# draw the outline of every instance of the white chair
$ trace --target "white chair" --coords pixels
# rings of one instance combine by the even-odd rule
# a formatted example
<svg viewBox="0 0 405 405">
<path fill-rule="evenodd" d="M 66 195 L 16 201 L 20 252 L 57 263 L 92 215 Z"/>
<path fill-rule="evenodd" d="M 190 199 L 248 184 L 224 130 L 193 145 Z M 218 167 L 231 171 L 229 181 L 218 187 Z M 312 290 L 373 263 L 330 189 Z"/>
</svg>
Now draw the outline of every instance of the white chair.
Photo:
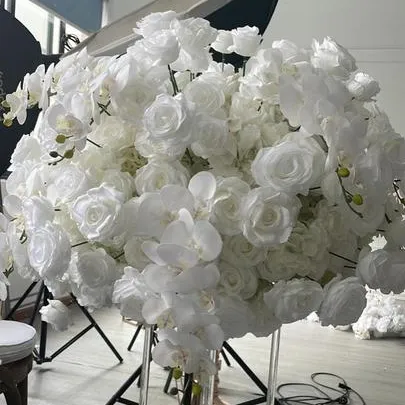
<svg viewBox="0 0 405 405">
<path fill-rule="evenodd" d="M 33 327 L 23 323 L 12 321 L 0 320 L 0 393 L 5 395 L 7 405 L 26 405 L 28 393 L 28 375 L 32 368 L 32 352 L 34 348 L 36 337 L 36 332 Z"/>
</svg>

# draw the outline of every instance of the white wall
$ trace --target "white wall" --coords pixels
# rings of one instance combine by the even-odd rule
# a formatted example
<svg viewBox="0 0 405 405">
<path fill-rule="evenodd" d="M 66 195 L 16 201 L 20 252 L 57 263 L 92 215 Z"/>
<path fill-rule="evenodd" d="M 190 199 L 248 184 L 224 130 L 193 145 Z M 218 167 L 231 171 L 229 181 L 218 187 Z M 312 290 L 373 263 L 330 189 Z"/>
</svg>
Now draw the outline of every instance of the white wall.
<svg viewBox="0 0 405 405">
<path fill-rule="evenodd" d="M 313 37 L 320 39 L 327 35 L 331 36 L 344 46 L 348 48 L 356 58 L 359 66 L 377 79 L 380 83 L 382 89 L 379 99 L 381 105 L 389 115 L 395 129 L 405 135 L 405 120 L 401 118 L 405 113 L 405 81 L 403 77 L 405 73 L 405 0 L 279 0 L 275 13 L 265 36 L 265 40 L 269 45 L 272 40 L 284 38 L 289 39 L 304 47 L 309 47 Z M 111 22 L 156 0 L 108 0 L 106 6 L 108 14 L 108 21 Z"/>
<path fill-rule="evenodd" d="M 395 129 L 405 136 L 405 79 L 405 0 L 280 0 L 264 40 L 270 45 L 273 40 L 284 38 L 289 39 L 303 47 L 309 47 L 313 37 L 320 39 L 328 35 L 332 37 L 351 51 L 358 61 L 358 66 L 379 81 L 382 90 L 379 96 L 380 104 L 388 114 Z"/>
<path fill-rule="evenodd" d="M 105 7 L 106 17 L 105 23 L 110 23 L 134 11 L 135 11 L 152 2 L 154 0 L 107 0 Z"/>
</svg>

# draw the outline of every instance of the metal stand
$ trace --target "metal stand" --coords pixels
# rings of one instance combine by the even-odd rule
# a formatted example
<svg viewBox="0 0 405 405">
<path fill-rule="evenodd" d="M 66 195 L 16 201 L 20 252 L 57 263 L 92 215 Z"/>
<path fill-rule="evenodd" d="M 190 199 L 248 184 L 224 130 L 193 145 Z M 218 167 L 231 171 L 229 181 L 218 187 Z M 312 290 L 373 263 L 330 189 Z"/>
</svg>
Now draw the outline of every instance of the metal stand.
<svg viewBox="0 0 405 405">
<path fill-rule="evenodd" d="M 279 328 L 273 332 L 271 339 L 270 362 L 269 366 L 268 387 L 268 392 L 266 405 L 274 405 L 278 403 L 275 397 L 277 386 L 277 376 L 278 368 L 279 352 L 281 332 Z"/>
<path fill-rule="evenodd" d="M 50 362 L 56 357 L 68 348 L 94 327 L 99 334 L 119 361 L 122 364 L 123 359 L 92 316 L 87 309 L 79 304 L 75 296 L 71 294 L 72 299 L 78 306 L 87 319 L 89 320 L 90 324 L 65 344 L 49 356 L 46 356 L 47 332 L 48 324 L 41 320 L 40 333 L 40 342 L 39 349 L 34 348 L 33 356 L 36 363 L 39 364 Z M 44 282 L 41 282 L 40 288 L 35 302 L 33 311 L 29 323 L 32 326 L 39 311 L 42 300 L 43 305 L 48 305 L 48 300 L 53 298 L 47 287 L 45 286 Z M 6 317 L 6 319 L 13 319 L 13 316 L 17 310 L 38 283 L 36 280 L 28 288 L 11 310 Z"/>
<path fill-rule="evenodd" d="M 142 386 L 143 365 L 140 365 L 135 371 L 124 383 L 109 400 L 105 405 L 114 405 L 118 403 L 129 405 L 140 405 L 140 403 L 122 397 L 129 388 L 138 380 L 138 384 L 141 388 L 142 396 L 140 400 L 144 401 L 147 397 L 147 391 L 142 390 L 143 387 L 145 390 L 145 385 Z M 155 333 L 156 327 L 149 327 L 149 329 L 145 328 L 145 333 L 151 333 L 150 340 L 148 338 L 148 346 L 144 345 L 144 351 L 143 355 L 145 356 L 145 352 L 149 354 L 144 361 L 151 362 L 152 358 L 151 354 L 152 346 L 157 343 L 156 331 Z M 142 324 L 138 325 L 134 335 L 128 347 L 129 352 L 130 351 L 141 330 L 143 326 Z M 149 347 L 149 353 L 147 352 L 146 347 Z"/>
</svg>

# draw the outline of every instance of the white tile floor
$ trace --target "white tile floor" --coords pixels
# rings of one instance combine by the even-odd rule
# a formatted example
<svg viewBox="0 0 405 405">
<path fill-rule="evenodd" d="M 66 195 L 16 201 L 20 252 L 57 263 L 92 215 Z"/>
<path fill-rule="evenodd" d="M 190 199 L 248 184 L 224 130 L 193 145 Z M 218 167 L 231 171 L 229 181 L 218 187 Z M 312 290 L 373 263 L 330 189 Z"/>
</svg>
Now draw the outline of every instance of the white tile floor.
<svg viewBox="0 0 405 405">
<path fill-rule="evenodd" d="M 367 405 L 405 405 L 405 339 L 364 341 L 356 340 L 352 333 L 335 331 L 312 323 L 300 322 L 284 327 L 282 332 L 279 383 L 294 381 L 307 382 L 311 373 L 318 371 L 327 371 L 337 373 L 344 377 L 350 386 L 356 389 L 365 397 Z M 116 359 L 94 329 L 89 332 L 70 348 L 59 356 L 51 363 L 35 366 L 30 375 L 29 390 L 29 405 L 104 405 L 141 362 L 142 333 L 131 352 L 127 352 L 126 348 L 135 330 L 135 326 L 122 322 L 117 310 L 113 308 L 94 314 L 100 324 L 124 358 L 124 364 L 118 364 Z M 221 391 L 223 398 L 233 404 L 254 398 L 258 390 L 233 361 L 230 368 L 224 365 L 220 374 L 221 380 Z M 249 337 L 233 340 L 231 344 L 265 383 L 267 379 L 270 339 Z M 167 373 L 154 364 L 151 371 L 150 405 L 161 404 L 177 404 L 177 400 L 161 393 Z M 49 353 L 56 349 L 87 324 L 86 320 L 79 312 L 74 311 L 74 326 L 66 333 L 50 332 L 48 338 Z M 138 391 L 135 386 L 128 390 L 126 397 L 133 400 L 138 400 Z M 5 404 L 4 398 L 0 397 L 0 405 Z"/>
</svg>

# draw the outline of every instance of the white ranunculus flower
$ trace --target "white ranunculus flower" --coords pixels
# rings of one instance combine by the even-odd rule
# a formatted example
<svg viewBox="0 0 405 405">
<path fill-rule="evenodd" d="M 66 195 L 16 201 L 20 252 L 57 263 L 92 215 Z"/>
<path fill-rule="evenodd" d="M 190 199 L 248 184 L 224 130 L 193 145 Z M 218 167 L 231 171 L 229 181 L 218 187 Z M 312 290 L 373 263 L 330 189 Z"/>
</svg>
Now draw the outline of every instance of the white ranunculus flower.
<svg viewBox="0 0 405 405">
<path fill-rule="evenodd" d="M 368 253 L 362 258 L 357 265 L 356 274 L 363 283 L 374 289 L 380 289 L 382 293 L 389 294 L 387 293 L 393 292 L 397 295 L 405 291 L 405 251 L 388 251 L 384 249 L 379 249 Z"/>
<path fill-rule="evenodd" d="M 260 44 L 262 38 L 257 27 L 246 26 L 241 28 L 233 29 L 231 32 L 233 39 L 233 44 L 228 49 L 233 52 L 245 57 L 249 57 L 254 55 L 257 51 Z"/>
<path fill-rule="evenodd" d="M 250 191 L 248 195 L 243 199 L 242 216 L 242 227 L 244 236 L 255 246 L 266 246 L 271 247 L 287 241 L 295 224 L 296 220 L 301 204 L 298 198 L 290 196 L 282 192 L 276 192 L 270 187 L 260 187 Z"/>
<path fill-rule="evenodd" d="M 71 243 L 65 231 L 57 225 L 48 222 L 41 227 L 34 230 L 30 236 L 28 243 L 28 254 L 30 265 L 39 273 L 40 277 L 51 279 L 62 276 L 67 271 L 71 257 Z"/>
<path fill-rule="evenodd" d="M 294 279 L 290 281 L 280 281 L 268 292 L 264 294 L 264 300 L 269 309 L 274 312 L 274 313 L 279 320 L 284 323 L 291 323 L 305 318 L 311 313 L 318 309 L 323 299 L 323 291 L 321 286 L 317 283 L 313 281 L 305 279 Z"/>
<path fill-rule="evenodd" d="M 318 315 L 322 325 L 325 326 L 331 325 L 336 326 L 342 326 L 349 325 L 357 321 L 367 304 L 366 295 L 366 290 L 357 277 L 350 277 L 342 280 L 341 277 L 336 277 L 324 287 L 325 297 L 318 311 Z"/>
<path fill-rule="evenodd" d="M 206 159 L 212 156 L 223 155 L 228 152 L 236 156 L 236 146 L 234 138 L 230 132 L 226 120 L 216 118 L 203 114 L 197 114 L 192 131 L 193 131 L 195 141 L 191 145 L 191 149 L 195 155 Z"/>
<path fill-rule="evenodd" d="M 283 141 L 275 146 L 259 150 L 252 164 L 252 174 L 258 185 L 265 186 L 270 186 L 276 190 L 288 193 L 307 195 L 311 187 L 317 186 L 323 173 L 325 161 L 325 154 L 313 138 L 298 139 L 294 135 L 293 139 Z"/>
<path fill-rule="evenodd" d="M 76 222 L 81 233 L 88 239 L 92 241 L 102 241 L 108 239 L 114 232 L 122 204 L 122 194 L 104 185 L 91 189 L 84 194 L 77 198 L 72 207 L 71 212 L 73 218 Z"/>
<path fill-rule="evenodd" d="M 177 17 L 177 13 L 173 11 L 162 12 L 152 13 L 148 15 L 136 24 L 137 28 L 134 29 L 134 32 L 144 37 L 148 37 L 158 31 L 161 30 L 169 29 L 172 22 Z"/>
<path fill-rule="evenodd" d="M 210 221 L 214 224 L 218 231 L 224 235 L 236 235 L 241 233 L 242 227 L 241 209 L 242 205 L 242 198 L 246 196 L 251 189 L 247 183 L 236 177 L 217 178 L 217 186 L 214 196 L 210 202 Z"/>
<path fill-rule="evenodd" d="M 57 331 L 66 331 L 71 323 L 70 313 L 69 310 L 61 301 L 57 300 L 48 300 L 48 305 L 44 306 L 40 309 L 41 320 L 48 323 Z"/>
<path fill-rule="evenodd" d="M 55 213 L 54 208 L 50 202 L 46 199 L 42 197 L 37 196 L 33 196 L 24 200 L 23 201 L 22 208 L 22 212 L 25 222 L 25 229 L 28 235 L 29 235 L 37 229 L 45 225 L 46 222 L 52 222 L 54 218 Z"/>
<path fill-rule="evenodd" d="M 135 184 L 137 192 L 140 195 L 146 192 L 154 192 L 159 190 L 164 186 L 170 184 L 174 184 L 187 187 L 190 175 L 186 167 L 185 167 L 177 160 L 173 161 L 156 158 L 149 161 L 147 165 L 137 170 L 135 178 Z"/>
<path fill-rule="evenodd" d="M 218 287 L 219 291 L 223 290 L 224 294 L 230 296 L 236 296 L 246 300 L 254 296 L 258 287 L 258 277 L 254 268 L 241 268 L 238 266 L 223 261 L 219 263 L 220 279 Z"/>
<path fill-rule="evenodd" d="M 226 30 L 218 30 L 218 34 L 216 39 L 211 45 L 212 48 L 216 51 L 223 54 L 228 54 L 232 52 L 229 48 L 233 45 L 233 37 L 231 32 Z"/>
<path fill-rule="evenodd" d="M 321 69 L 335 76 L 347 79 L 351 72 L 355 71 L 357 68 L 355 60 L 351 54 L 343 47 L 329 37 L 326 37 L 321 44 L 317 40 L 313 40 L 312 46 L 313 54 L 311 61 L 314 67 Z"/>
<path fill-rule="evenodd" d="M 191 112 L 183 95 L 179 95 L 175 97 L 170 96 L 166 94 L 160 94 L 145 112 L 143 121 L 146 129 L 149 133 L 150 140 L 157 143 L 164 142 L 170 145 L 180 145 L 186 147 L 192 140 L 191 122 L 192 122 Z"/>
<path fill-rule="evenodd" d="M 380 88 L 378 82 L 371 77 L 367 74 L 363 72 L 357 72 L 351 80 L 347 83 L 347 87 L 352 96 L 361 101 L 370 101 L 374 97 L 380 92 Z"/>
<path fill-rule="evenodd" d="M 225 97 L 224 93 L 221 88 L 216 82 L 204 79 L 205 75 L 199 77 L 187 84 L 183 91 L 186 98 L 190 101 L 195 104 L 196 108 L 203 111 L 207 114 L 212 115 L 216 114 L 220 108 L 224 105 L 225 101 Z"/>
<path fill-rule="evenodd" d="M 137 45 L 142 47 L 150 61 L 152 67 L 157 66 L 164 66 L 169 65 L 178 59 L 180 50 L 179 42 L 173 30 L 161 30 L 139 41 Z"/>
</svg>

